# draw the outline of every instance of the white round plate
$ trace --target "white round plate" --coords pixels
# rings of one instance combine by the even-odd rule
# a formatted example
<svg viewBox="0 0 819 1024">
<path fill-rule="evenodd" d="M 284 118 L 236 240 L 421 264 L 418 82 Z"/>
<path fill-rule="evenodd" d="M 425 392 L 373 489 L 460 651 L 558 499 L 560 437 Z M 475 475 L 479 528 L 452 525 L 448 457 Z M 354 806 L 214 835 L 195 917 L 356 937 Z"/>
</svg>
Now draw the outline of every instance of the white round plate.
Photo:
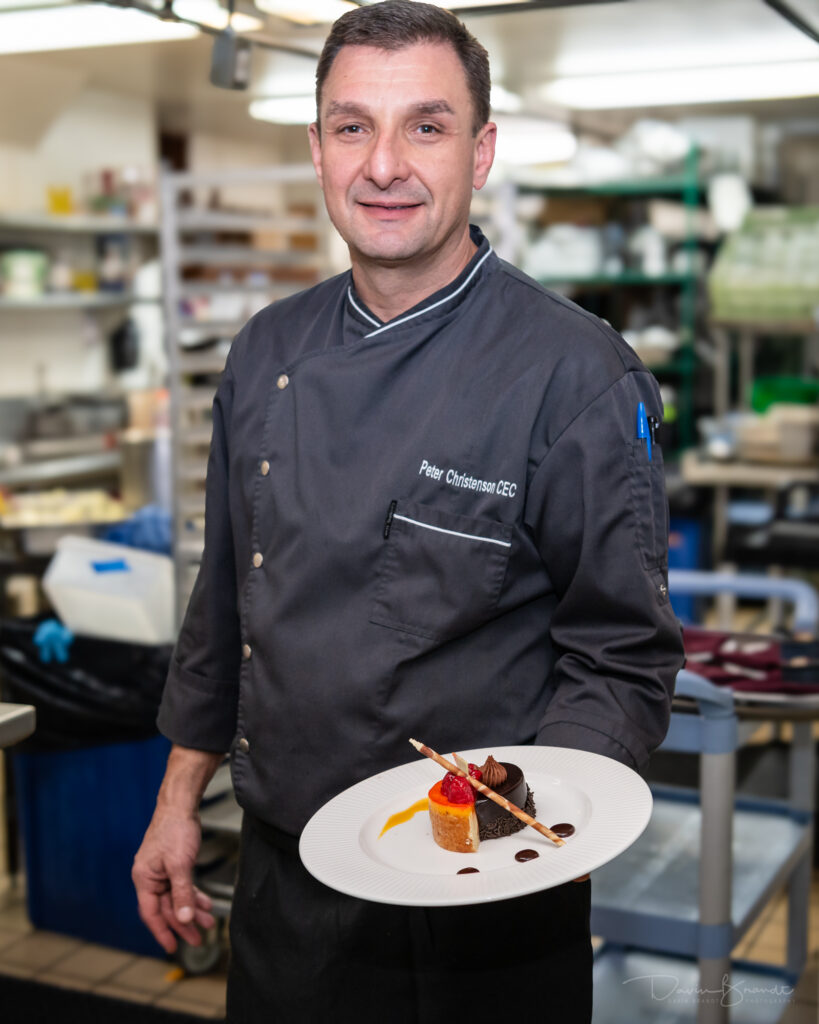
<svg viewBox="0 0 819 1024">
<path fill-rule="evenodd" d="M 556 886 L 600 867 L 630 846 L 646 828 L 652 808 L 651 791 L 639 775 L 617 761 L 594 753 L 557 747 L 509 746 L 457 752 L 472 763 L 482 764 L 490 753 L 498 760 L 519 764 L 535 797 L 537 820 L 550 827 L 568 821 L 577 831 L 560 848 L 528 826 L 512 836 L 482 842 L 476 854 L 453 853 L 438 847 L 433 838 L 427 810 L 379 835 L 388 818 L 426 797 L 430 787 L 446 773 L 425 756 L 357 783 L 325 804 L 308 822 L 300 838 L 300 856 L 307 870 L 321 882 L 343 893 L 371 901 L 412 906 L 450 906 L 482 903 L 514 897 Z M 540 856 L 523 864 L 515 861 L 516 851 L 534 849 Z M 478 873 L 457 875 L 466 866 L 478 868 Z"/>
</svg>

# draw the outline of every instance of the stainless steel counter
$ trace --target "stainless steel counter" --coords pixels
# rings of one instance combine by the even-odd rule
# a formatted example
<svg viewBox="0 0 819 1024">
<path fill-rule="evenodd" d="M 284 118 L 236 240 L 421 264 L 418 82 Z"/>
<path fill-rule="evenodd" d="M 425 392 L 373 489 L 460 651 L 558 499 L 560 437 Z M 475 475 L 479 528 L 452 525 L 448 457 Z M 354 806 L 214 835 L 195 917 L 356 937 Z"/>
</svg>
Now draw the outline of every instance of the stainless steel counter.
<svg viewBox="0 0 819 1024">
<path fill-rule="evenodd" d="M 32 705 L 7 703 L 0 702 L 0 748 L 10 746 L 24 739 L 33 733 L 36 722 L 36 714 L 35 709 Z"/>
</svg>

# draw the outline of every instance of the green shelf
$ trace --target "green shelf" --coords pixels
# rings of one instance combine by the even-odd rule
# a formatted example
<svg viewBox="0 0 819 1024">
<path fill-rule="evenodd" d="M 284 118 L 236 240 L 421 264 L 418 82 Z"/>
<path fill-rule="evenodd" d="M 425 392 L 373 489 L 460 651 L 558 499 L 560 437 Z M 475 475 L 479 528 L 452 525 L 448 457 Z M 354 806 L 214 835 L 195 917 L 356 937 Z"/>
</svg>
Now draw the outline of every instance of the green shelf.
<svg viewBox="0 0 819 1024">
<path fill-rule="evenodd" d="M 558 185 L 527 183 L 521 183 L 520 190 L 526 192 L 532 191 L 551 194 L 572 195 L 621 196 L 682 195 L 694 188 L 698 190 L 702 187 L 698 184 L 692 186 L 692 182 L 684 176 L 675 177 L 604 182 L 596 184 Z"/>
<path fill-rule="evenodd" d="M 611 275 L 569 276 L 540 278 L 539 283 L 546 287 L 561 284 L 565 284 L 585 286 L 626 286 L 683 285 L 692 280 L 693 275 L 686 273 L 670 273 L 659 275 L 647 275 L 637 271 Z"/>
</svg>

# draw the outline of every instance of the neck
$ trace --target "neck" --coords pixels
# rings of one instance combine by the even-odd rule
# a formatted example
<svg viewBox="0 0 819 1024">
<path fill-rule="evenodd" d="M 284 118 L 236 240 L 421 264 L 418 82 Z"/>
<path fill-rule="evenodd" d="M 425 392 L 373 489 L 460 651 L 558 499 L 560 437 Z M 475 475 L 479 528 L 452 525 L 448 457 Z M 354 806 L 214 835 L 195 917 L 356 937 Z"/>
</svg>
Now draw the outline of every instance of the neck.
<svg viewBox="0 0 819 1024">
<path fill-rule="evenodd" d="M 455 279 L 467 265 L 477 249 L 467 230 L 464 235 L 448 254 L 444 255 L 439 252 L 431 255 L 422 263 L 411 261 L 388 264 L 371 260 L 351 251 L 352 269 L 356 290 L 368 307 L 384 322 L 388 322 L 411 308 Z"/>
</svg>

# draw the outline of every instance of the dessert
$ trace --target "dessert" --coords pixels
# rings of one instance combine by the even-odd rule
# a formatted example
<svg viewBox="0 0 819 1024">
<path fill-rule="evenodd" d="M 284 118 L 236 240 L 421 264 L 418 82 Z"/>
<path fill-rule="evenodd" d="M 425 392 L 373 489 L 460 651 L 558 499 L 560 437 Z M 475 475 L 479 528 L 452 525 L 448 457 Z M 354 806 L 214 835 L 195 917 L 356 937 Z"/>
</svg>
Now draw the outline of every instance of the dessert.
<svg viewBox="0 0 819 1024">
<path fill-rule="evenodd" d="M 429 811 L 433 837 L 436 843 L 443 848 L 452 852 L 467 853 L 477 852 L 479 845 L 478 821 L 475 808 L 475 795 L 471 786 L 464 778 L 448 773 L 443 780 L 437 782 L 429 791 Z"/>
<path fill-rule="evenodd" d="M 526 782 L 521 768 L 513 763 L 498 762 L 490 754 L 481 770 L 483 783 L 534 818 L 536 812 L 533 795 Z M 479 833 L 482 840 L 511 835 L 525 828 L 525 823 L 500 806 L 481 794 L 477 794 L 476 811 L 479 823 Z"/>
<path fill-rule="evenodd" d="M 466 779 L 450 772 L 429 791 L 429 810 L 434 840 L 445 849 L 457 852 L 476 852 L 480 841 L 511 835 L 525 827 L 525 823 L 487 797 L 475 791 Z M 482 767 L 469 763 L 469 774 L 534 817 L 535 811 L 533 796 L 519 767 L 510 763 L 498 762 L 490 755 Z"/>
</svg>

